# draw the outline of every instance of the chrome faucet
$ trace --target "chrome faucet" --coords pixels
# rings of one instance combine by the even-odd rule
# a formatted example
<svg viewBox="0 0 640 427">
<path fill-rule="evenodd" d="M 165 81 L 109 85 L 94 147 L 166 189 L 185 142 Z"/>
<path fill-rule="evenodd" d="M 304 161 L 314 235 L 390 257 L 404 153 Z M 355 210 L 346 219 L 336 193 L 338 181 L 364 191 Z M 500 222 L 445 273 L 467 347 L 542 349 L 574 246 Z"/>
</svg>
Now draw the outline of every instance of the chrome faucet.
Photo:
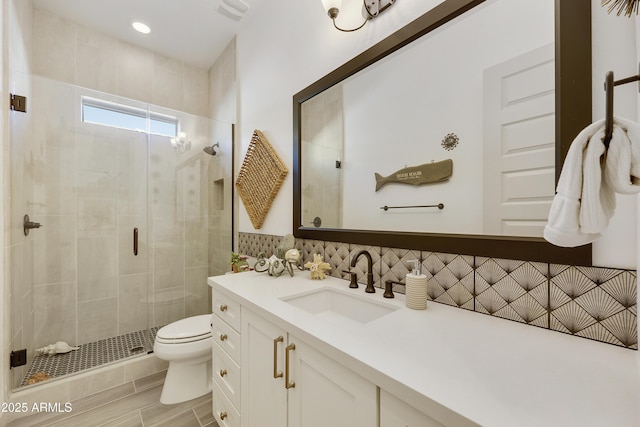
<svg viewBox="0 0 640 427">
<path fill-rule="evenodd" d="M 351 265 L 352 270 L 355 266 L 360 256 L 364 255 L 367 260 L 367 286 L 364 292 L 371 293 L 375 293 L 375 289 L 373 285 L 373 271 L 372 273 L 373 263 L 372 258 L 370 253 L 365 250 L 361 250 L 352 258 Z M 357 276 L 355 272 L 350 272 L 351 278 L 350 288 L 357 288 Z"/>
</svg>

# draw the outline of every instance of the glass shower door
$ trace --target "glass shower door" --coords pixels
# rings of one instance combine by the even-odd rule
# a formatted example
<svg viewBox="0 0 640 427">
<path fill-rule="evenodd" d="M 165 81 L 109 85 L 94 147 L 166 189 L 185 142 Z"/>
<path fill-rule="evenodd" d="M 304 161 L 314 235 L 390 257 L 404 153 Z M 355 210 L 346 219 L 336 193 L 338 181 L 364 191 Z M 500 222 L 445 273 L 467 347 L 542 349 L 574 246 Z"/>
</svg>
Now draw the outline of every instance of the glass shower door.
<svg viewBox="0 0 640 427">
<path fill-rule="evenodd" d="M 23 294 L 29 294 L 32 307 L 23 313 L 22 345 L 27 348 L 28 362 L 22 386 L 37 372 L 59 376 L 150 351 L 152 343 L 148 337 L 150 313 L 149 305 L 148 192 L 148 133 L 82 122 L 81 97 L 89 96 L 113 100 L 111 96 L 37 76 L 31 76 L 30 108 L 26 115 L 28 139 L 15 134 L 14 160 L 12 164 L 13 194 L 21 194 L 13 202 L 13 221 L 18 222 L 23 214 L 29 214 L 31 221 L 42 224 L 41 228 L 30 231 L 29 236 L 16 236 L 16 241 L 23 246 L 22 262 L 25 275 L 20 280 Z M 36 355 L 56 342 L 65 342 L 75 349 L 61 356 L 40 358 Z M 14 377 L 14 386 L 20 385 Z"/>
<path fill-rule="evenodd" d="M 25 76 L 30 110 L 24 115 L 11 117 L 11 214 L 12 350 L 27 348 L 27 365 L 12 369 L 13 388 L 27 385 L 30 378 L 41 372 L 57 377 L 152 351 L 156 331 L 164 325 L 183 318 L 211 312 L 211 299 L 206 277 L 227 272 L 232 242 L 232 126 L 209 118 L 139 102 L 37 76 Z M 144 118 L 144 125 L 107 125 L 94 116 L 82 114 L 85 100 L 85 105 L 104 107 L 106 114 L 122 112 Z M 65 342 L 75 349 L 52 357 L 33 355 L 57 342 Z M 23 235 L 22 223 L 25 214 L 43 226 Z M 171 136 L 172 130 L 152 128 L 150 118 L 154 118 L 182 134 Z M 215 153 L 209 148 L 216 143 Z"/>
</svg>

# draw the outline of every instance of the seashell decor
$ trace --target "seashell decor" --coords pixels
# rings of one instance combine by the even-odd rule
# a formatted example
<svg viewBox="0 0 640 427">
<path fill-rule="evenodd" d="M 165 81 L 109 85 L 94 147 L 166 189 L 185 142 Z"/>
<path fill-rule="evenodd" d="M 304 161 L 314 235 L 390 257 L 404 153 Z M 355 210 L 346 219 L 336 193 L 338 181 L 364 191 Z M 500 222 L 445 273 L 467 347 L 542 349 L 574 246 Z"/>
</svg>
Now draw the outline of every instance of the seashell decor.
<svg viewBox="0 0 640 427">
<path fill-rule="evenodd" d="M 285 271 L 289 273 L 289 275 L 293 277 L 294 273 L 294 267 L 300 270 L 304 269 L 300 264 L 302 256 L 299 250 L 294 248 L 295 242 L 293 235 L 289 234 L 283 237 L 279 245 L 276 249 L 275 254 L 266 260 L 265 254 L 261 252 L 253 269 L 257 272 L 268 272 L 269 275 L 278 277 Z"/>
<path fill-rule="evenodd" d="M 35 350 L 35 355 L 52 355 L 62 353 L 67 353 L 74 350 L 78 350 L 80 347 L 74 347 L 70 346 L 65 342 L 59 341 L 54 344 L 49 345 Z"/>
<path fill-rule="evenodd" d="M 325 272 L 331 270 L 330 264 L 324 261 L 322 255 L 316 253 L 313 257 L 314 258 L 313 262 L 310 261 L 305 264 L 304 267 L 310 269 L 310 278 L 314 280 L 321 280 L 326 278 Z"/>
</svg>

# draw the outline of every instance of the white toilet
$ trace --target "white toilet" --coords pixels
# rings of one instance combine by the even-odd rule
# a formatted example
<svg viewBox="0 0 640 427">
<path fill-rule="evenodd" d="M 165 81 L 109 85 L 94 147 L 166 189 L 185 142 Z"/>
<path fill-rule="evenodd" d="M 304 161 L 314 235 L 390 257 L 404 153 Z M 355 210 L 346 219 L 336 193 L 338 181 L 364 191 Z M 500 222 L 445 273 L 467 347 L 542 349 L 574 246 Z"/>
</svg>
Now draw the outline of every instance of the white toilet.
<svg viewBox="0 0 640 427">
<path fill-rule="evenodd" d="M 199 315 L 176 321 L 159 329 L 156 335 L 154 346 L 154 353 L 158 358 L 168 361 L 169 365 L 160 400 L 164 404 L 173 404 L 193 399 L 212 391 L 211 358 L 212 360 L 211 315 Z"/>
</svg>

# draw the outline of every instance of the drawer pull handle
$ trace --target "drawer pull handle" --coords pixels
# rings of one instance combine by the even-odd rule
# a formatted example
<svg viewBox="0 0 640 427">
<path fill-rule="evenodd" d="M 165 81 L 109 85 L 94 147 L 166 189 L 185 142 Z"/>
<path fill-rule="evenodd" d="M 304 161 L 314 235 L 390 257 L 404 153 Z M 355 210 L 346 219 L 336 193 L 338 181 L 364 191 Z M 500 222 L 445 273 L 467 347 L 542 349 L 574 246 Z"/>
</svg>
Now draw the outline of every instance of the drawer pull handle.
<svg viewBox="0 0 640 427">
<path fill-rule="evenodd" d="M 224 341 L 228 338 L 226 334 L 220 334 L 220 341 Z"/>
<path fill-rule="evenodd" d="M 295 382 L 289 380 L 290 362 L 290 351 L 295 350 L 296 346 L 293 343 L 288 345 L 285 349 L 286 350 L 285 355 L 285 369 L 286 373 L 285 382 L 285 388 L 287 389 L 294 388 L 295 386 Z"/>
<path fill-rule="evenodd" d="M 221 420 L 225 420 L 227 417 L 228 416 L 226 412 L 225 413 L 224 411 L 219 413 L 219 416 Z"/>
<path fill-rule="evenodd" d="M 228 307 L 226 304 L 221 304 L 219 307 L 220 311 L 224 312 L 227 311 Z"/>
<path fill-rule="evenodd" d="M 222 377 L 224 377 L 227 373 L 228 372 L 224 369 L 223 369 L 219 371 L 219 375 Z"/>
<path fill-rule="evenodd" d="M 278 343 L 280 343 L 284 341 L 284 340 L 283 336 L 280 336 L 273 340 L 273 377 L 275 378 L 279 378 L 283 376 L 283 373 L 277 369 L 277 357 Z"/>
</svg>

